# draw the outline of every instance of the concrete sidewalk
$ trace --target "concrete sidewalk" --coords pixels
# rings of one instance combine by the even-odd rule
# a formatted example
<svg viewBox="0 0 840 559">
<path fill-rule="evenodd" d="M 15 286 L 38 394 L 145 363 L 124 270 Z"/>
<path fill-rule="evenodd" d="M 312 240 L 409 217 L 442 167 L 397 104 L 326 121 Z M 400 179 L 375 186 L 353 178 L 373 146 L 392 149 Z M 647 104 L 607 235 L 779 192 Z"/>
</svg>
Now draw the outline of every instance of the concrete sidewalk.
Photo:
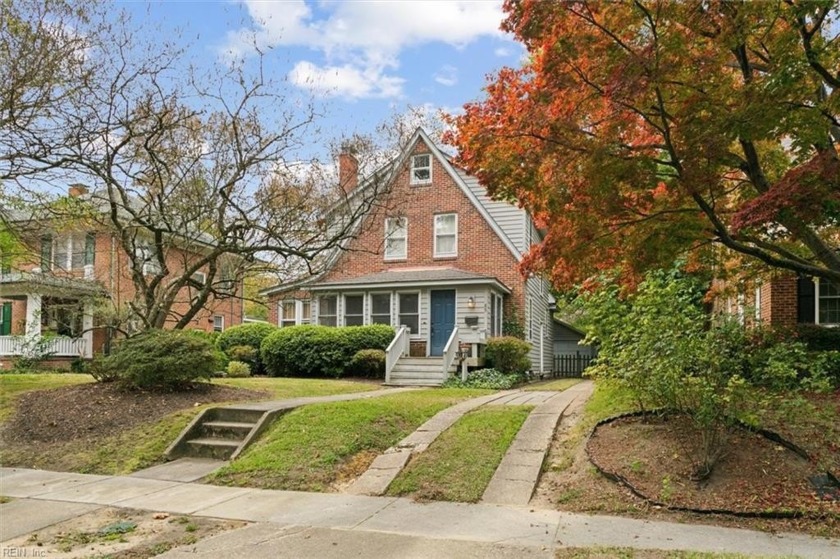
<svg viewBox="0 0 840 559">
<path fill-rule="evenodd" d="M 0 505 L 0 532 L 4 541 L 12 534 L 26 533 L 74 516 L 91 506 L 104 505 L 199 516 L 241 520 L 268 524 L 226 532 L 188 548 L 205 556 L 281 557 L 290 549 L 298 549 L 297 556 L 345 557 L 350 549 L 363 551 L 380 544 L 380 557 L 433 556 L 402 552 L 397 542 L 433 541 L 439 546 L 448 540 L 456 550 L 458 542 L 474 542 L 477 549 L 499 551 L 477 555 L 440 552 L 434 556 L 550 557 L 556 547 L 615 546 L 672 550 L 722 551 L 766 555 L 791 555 L 809 558 L 833 559 L 840 556 L 840 541 L 795 534 L 773 534 L 744 530 L 600 516 L 579 515 L 517 506 L 436 502 L 421 504 L 406 499 L 234 488 L 127 477 L 111 477 L 0 467 L 0 494 L 19 499 Z M 283 547 L 292 540 L 304 547 L 303 534 L 306 530 L 342 540 L 348 547 L 331 555 L 314 551 L 324 541 L 310 541 L 308 549 Z M 271 535 L 254 540 L 254 531 Z M 173 550 L 166 557 L 179 557 L 182 551 Z M 531 550 L 516 554 L 515 549 Z"/>
</svg>

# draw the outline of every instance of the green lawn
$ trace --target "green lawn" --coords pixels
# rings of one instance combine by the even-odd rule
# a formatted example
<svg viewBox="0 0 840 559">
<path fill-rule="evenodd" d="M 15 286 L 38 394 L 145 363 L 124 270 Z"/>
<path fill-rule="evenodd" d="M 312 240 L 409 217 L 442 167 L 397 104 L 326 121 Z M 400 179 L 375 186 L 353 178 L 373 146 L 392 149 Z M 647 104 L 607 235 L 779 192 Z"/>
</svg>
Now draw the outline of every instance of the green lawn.
<svg viewBox="0 0 840 559">
<path fill-rule="evenodd" d="M 409 392 L 371 399 L 311 405 L 296 409 L 281 418 L 241 457 L 215 474 L 210 481 L 217 484 L 264 488 L 315 491 L 325 491 L 349 469 L 355 474 L 361 473 L 372 458 L 398 442 L 435 414 L 461 400 L 490 393 L 486 390 L 430 389 Z"/>
<path fill-rule="evenodd" d="M 273 378 L 265 377 L 256 377 L 252 378 L 235 378 L 213 379 L 212 383 L 254 390 L 265 391 L 271 393 L 273 399 L 284 399 L 360 392 L 381 389 L 381 385 L 374 383 L 328 379 Z"/>
<path fill-rule="evenodd" d="M 563 391 L 581 382 L 584 379 L 576 378 L 565 378 L 563 379 L 558 379 L 531 384 L 522 388 L 524 391 Z"/>
<path fill-rule="evenodd" d="M 46 389 L 93 382 L 93 378 L 89 375 L 83 374 L 61 373 L 28 373 L 22 374 L 9 373 L 0 375 L 0 422 L 5 421 L 11 414 L 13 410 L 13 400 L 21 394 L 28 391 Z"/>
<path fill-rule="evenodd" d="M 479 500 L 513 439 L 533 407 L 529 406 L 499 406 L 479 409 L 465 415 L 451 427 L 442 433 L 432 445 L 408 465 L 389 486 L 388 495 L 405 495 L 410 494 L 419 499 L 474 502 Z"/>
</svg>

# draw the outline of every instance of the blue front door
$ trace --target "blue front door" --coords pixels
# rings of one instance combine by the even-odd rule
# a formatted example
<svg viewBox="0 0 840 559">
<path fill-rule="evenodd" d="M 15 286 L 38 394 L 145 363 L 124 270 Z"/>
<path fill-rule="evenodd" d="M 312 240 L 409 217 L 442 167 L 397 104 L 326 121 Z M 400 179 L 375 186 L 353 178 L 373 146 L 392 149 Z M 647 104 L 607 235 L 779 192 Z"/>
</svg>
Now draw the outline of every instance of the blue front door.
<svg viewBox="0 0 840 559">
<path fill-rule="evenodd" d="M 430 342 L 430 355 L 434 356 L 438 356 L 442 355 L 446 344 L 455 326 L 455 304 L 456 294 L 455 290 L 438 290 L 436 291 L 431 291 L 431 306 L 430 321 L 431 325 Z"/>
</svg>

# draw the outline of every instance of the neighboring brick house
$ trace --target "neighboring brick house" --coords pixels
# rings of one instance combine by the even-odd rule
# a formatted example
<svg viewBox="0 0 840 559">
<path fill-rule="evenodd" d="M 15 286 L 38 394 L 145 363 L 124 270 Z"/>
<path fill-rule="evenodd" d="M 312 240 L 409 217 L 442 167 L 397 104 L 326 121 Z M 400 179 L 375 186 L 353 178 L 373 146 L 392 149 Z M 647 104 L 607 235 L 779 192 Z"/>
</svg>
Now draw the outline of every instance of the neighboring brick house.
<svg viewBox="0 0 840 559">
<path fill-rule="evenodd" d="M 387 380 L 392 383 L 411 384 L 410 369 L 429 372 L 413 376 L 416 383 L 435 384 L 442 382 L 453 366 L 452 355 L 458 349 L 470 365 L 482 364 L 483 347 L 489 337 L 501 336 L 504 322 L 510 317 L 523 325 L 526 338 L 531 344 L 531 363 L 534 371 L 548 371 L 551 367 L 553 329 L 549 306 L 552 300 L 547 282 L 539 277 L 523 278 L 518 267 L 524 253 L 542 238 L 528 212 L 509 203 L 491 200 L 477 179 L 456 166 L 419 128 L 405 149 L 390 166 L 391 174 L 378 206 L 391 209 L 367 213 L 359 225 L 359 233 L 340 250 L 322 273 L 303 281 L 278 285 L 264 291 L 269 300 L 270 321 L 281 326 L 309 323 L 336 326 L 382 323 L 405 329 L 389 358 Z M 357 166 L 352 156 L 343 153 L 339 162 L 342 184 L 348 183 L 348 199 L 372 183 L 357 178 Z M 424 361 L 398 360 L 402 348 Z"/>
<path fill-rule="evenodd" d="M 753 281 L 732 293 L 728 293 L 716 301 L 716 310 L 738 317 L 745 324 L 759 323 L 781 327 L 794 327 L 799 324 L 813 324 L 831 327 L 840 326 L 840 287 L 833 283 L 819 278 L 799 277 L 791 273 L 779 273 L 762 281 Z"/>
<path fill-rule="evenodd" d="M 36 256 L 0 269 L 0 361 L 6 361 L 23 352 L 23 339 L 38 339 L 44 337 L 49 340 L 48 353 L 57 358 L 91 357 L 104 348 L 108 332 L 104 324 L 99 325 L 94 306 L 106 297 L 114 309 L 123 308 L 135 295 L 135 286 L 131 279 L 131 264 L 114 233 L 95 226 L 62 227 L 60 231 L 53 231 L 49 222 L 39 225 L 37 234 L 24 234 L 22 240 Z M 192 320 L 188 328 L 206 331 L 219 331 L 242 322 L 243 310 L 241 295 L 242 286 L 240 281 L 232 284 L 230 297 L 211 299 Z M 172 270 L 182 269 L 196 253 L 180 249 L 176 240 L 166 254 L 167 267 Z M 172 309 L 174 313 L 182 313 L 188 308 L 191 295 L 190 288 L 184 288 Z M 70 196 L 87 196 L 85 189 L 71 186 Z M 174 317 L 166 322 L 171 325 L 177 321 Z"/>
</svg>

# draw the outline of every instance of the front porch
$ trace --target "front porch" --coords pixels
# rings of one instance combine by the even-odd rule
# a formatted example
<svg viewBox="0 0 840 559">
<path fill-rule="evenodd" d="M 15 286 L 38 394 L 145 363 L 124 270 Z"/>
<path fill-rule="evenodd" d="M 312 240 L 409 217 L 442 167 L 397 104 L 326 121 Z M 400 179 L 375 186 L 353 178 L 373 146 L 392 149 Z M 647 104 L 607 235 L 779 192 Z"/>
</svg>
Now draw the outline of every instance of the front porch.
<svg viewBox="0 0 840 559">
<path fill-rule="evenodd" d="M 101 288 L 95 282 L 71 278 L 62 278 L 36 272 L 13 272 L 0 275 L 0 299 L 2 303 L 0 314 L 0 360 L 23 356 L 47 359 L 58 358 L 93 358 L 93 298 L 101 294 Z"/>
</svg>

